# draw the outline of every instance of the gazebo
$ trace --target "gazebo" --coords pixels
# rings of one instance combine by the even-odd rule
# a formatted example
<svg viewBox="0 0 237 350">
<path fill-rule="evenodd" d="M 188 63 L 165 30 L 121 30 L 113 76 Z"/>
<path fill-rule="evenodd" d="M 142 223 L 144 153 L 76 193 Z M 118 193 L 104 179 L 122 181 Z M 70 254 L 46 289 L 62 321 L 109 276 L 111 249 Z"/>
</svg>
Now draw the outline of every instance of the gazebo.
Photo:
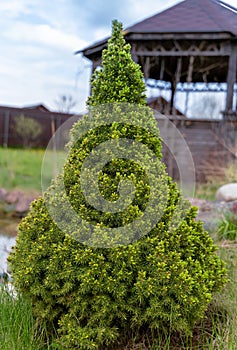
<svg viewBox="0 0 237 350">
<path fill-rule="evenodd" d="M 237 9 L 219 0 L 186 0 L 164 11 L 146 19 L 124 30 L 124 38 L 131 44 L 133 59 L 141 65 L 145 79 L 154 79 L 163 87 L 168 82 L 172 92 L 171 103 L 171 113 L 173 106 L 175 93 L 179 84 L 179 89 L 194 91 L 198 89 L 206 90 L 209 83 L 211 91 L 220 90 L 219 83 L 226 83 L 226 99 L 225 116 L 232 115 L 236 110 L 236 106 L 233 106 L 234 86 L 237 80 Z M 82 52 L 83 56 L 92 61 L 92 71 L 101 64 L 101 51 L 106 47 L 108 38 L 90 46 L 77 53 Z M 205 83 L 201 87 L 200 83 Z"/>
<path fill-rule="evenodd" d="M 124 30 L 124 37 L 130 45 L 133 58 L 141 66 L 146 82 L 152 81 L 155 87 L 171 90 L 170 111 L 170 118 L 175 117 L 177 109 L 174 107 L 175 95 L 177 91 L 186 91 L 187 98 L 190 92 L 201 91 L 221 91 L 226 93 L 224 110 L 222 111 L 223 119 L 216 128 L 220 131 L 220 126 L 226 121 L 224 134 L 230 129 L 230 122 L 237 122 L 237 109 L 235 96 L 237 77 L 237 9 L 219 0 L 185 0 L 180 3 L 131 26 Z M 92 72 L 101 64 L 101 58 L 102 50 L 106 47 L 108 38 L 78 51 L 92 62 Z M 188 102 L 186 97 L 186 107 Z"/>
</svg>

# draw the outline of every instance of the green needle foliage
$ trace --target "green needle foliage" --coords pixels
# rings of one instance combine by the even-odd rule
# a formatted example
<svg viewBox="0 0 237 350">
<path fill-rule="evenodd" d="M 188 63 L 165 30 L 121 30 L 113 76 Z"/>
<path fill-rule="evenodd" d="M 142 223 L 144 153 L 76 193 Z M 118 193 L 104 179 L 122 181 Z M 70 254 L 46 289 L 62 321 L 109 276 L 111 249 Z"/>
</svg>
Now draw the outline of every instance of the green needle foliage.
<svg viewBox="0 0 237 350">
<path fill-rule="evenodd" d="M 93 75 L 91 80 L 92 92 L 91 96 L 88 99 L 88 105 L 91 106 L 102 104 L 117 102 L 126 102 L 145 105 L 146 101 L 145 90 L 145 85 L 143 81 L 143 76 L 141 71 L 139 65 L 134 63 L 131 56 L 130 49 L 130 45 L 125 42 L 122 33 L 122 24 L 114 20 L 113 25 L 112 35 L 108 42 L 108 48 L 103 51 L 102 56 L 103 68 L 96 70 Z"/>
<path fill-rule="evenodd" d="M 48 323 L 49 330 L 55 328 L 59 336 L 59 344 L 66 349 L 110 349 L 113 344 L 120 344 L 129 337 L 135 336 L 147 330 L 163 332 L 191 330 L 197 320 L 203 317 L 214 293 L 220 290 L 226 282 L 226 271 L 223 263 L 216 254 L 216 247 L 200 222 L 196 221 L 196 209 L 191 207 L 182 197 L 174 182 L 167 175 L 161 162 L 155 178 L 158 184 L 159 210 L 151 206 L 150 215 L 157 216 L 157 220 L 148 233 L 137 237 L 133 230 L 128 229 L 125 238 L 118 230 L 111 239 L 103 228 L 117 229 L 127 227 L 136 220 L 145 220 L 143 213 L 149 206 L 153 191 L 150 180 L 154 181 L 154 175 L 148 177 L 147 172 L 131 156 L 137 157 L 139 152 L 127 148 L 129 159 L 121 157 L 114 158 L 107 162 L 99 173 L 99 189 L 102 197 L 112 204 L 120 198 L 118 188 L 123 181 L 133 181 L 136 194 L 124 209 L 118 212 L 102 211 L 88 203 L 81 188 L 82 184 L 80 175 L 88 155 L 93 153 L 96 147 L 109 140 L 117 141 L 123 139 L 130 140 L 146 146 L 154 155 L 157 160 L 161 159 L 161 142 L 153 115 L 149 109 L 144 106 L 144 92 L 145 88 L 139 68 L 132 60 L 129 49 L 123 38 L 121 24 L 114 21 L 112 36 L 103 55 L 103 68 L 94 74 L 92 94 L 88 101 L 90 114 L 72 128 L 69 154 L 62 174 L 54 181 L 46 194 L 33 203 L 29 214 L 21 221 L 16 245 L 9 259 L 15 286 L 17 290 L 32 301 L 34 313 L 38 318 Z M 77 215 L 84 220 L 82 224 L 66 209 L 66 197 Z M 84 169 L 89 180 L 94 181 L 89 168 Z M 137 109 L 131 106 L 120 102 L 137 103 Z M 144 155 L 144 165 L 149 161 L 149 156 Z M 122 151 L 127 147 L 118 144 Z M 88 123 L 94 126 L 87 130 Z M 109 146 L 104 153 L 110 153 Z M 124 239 L 129 241 L 122 245 Z"/>
</svg>

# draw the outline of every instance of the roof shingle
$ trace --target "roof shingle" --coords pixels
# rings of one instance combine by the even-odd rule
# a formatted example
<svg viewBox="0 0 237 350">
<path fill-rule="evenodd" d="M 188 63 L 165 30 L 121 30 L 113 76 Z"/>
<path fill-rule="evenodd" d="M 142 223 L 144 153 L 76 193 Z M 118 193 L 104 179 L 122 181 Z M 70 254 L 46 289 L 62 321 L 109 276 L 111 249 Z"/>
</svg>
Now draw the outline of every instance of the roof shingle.
<svg viewBox="0 0 237 350">
<path fill-rule="evenodd" d="M 237 10 L 221 1 L 215 0 L 186 0 L 160 13 L 154 15 L 126 29 L 126 33 L 195 33 L 228 32 L 237 37 Z"/>
</svg>

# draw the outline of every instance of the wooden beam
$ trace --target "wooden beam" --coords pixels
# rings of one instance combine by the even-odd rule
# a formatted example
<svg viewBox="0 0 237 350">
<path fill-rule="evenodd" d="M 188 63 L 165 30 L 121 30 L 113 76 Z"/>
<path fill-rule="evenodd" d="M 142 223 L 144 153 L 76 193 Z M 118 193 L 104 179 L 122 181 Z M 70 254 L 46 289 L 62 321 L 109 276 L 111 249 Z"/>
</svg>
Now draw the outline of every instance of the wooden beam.
<svg viewBox="0 0 237 350">
<path fill-rule="evenodd" d="M 174 57 L 187 56 L 203 56 L 214 57 L 225 56 L 229 56 L 229 54 L 228 52 L 224 50 L 214 51 L 198 51 L 200 50 L 194 51 L 188 51 L 190 50 L 184 51 L 179 51 L 167 50 L 157 51 L 153 50 L 153 51 L 144 50 L 140 50 L 136 52 L 137 57 L 138 56 L 156 57 L 163 56 L 170 56 Z"/>
<path fill-rule="evenodd" d="M 218 69 L 222 68 L 228 64 L 225 62 L 222 63 L 218 62 L 216 63 L 215 63 L 206 67 L 203 68 L 198 71 L 200 73 L 205 73 L 206 71 L 210 72 L 209 71 L 216 68 L 220 68 Z"/>
<path fill-rule="evenodd" d="M 222 40 L 226 41 L 226 45 L 225 49 L 229 55 L 230 53 L 230 48 L 229 41 L 233 38 L 231 34 L 226 32 L 220 33 L 161 33 L 132 33 L 126 32 L 128 33 L 124 36 L 127 42 L 133 45 L 135 41 L 149 42 L 153 40 L 157 41 L 158 40 L 162 40 L 160 41 L 167 40 L 196 40 L 199 42 L 202 40 Z M 103 49 L 107 47 L 107 43 L 108 39 L 106 39 L 94 45 L 92 45 L 82 50 L 77 51 L 75 54 L 82 53 L 84 57 L 88 57 L 91 61 L 95 55 L 100 55 Z"/>
<path fill-rule="evenodd" d="M 237 69 L 237 45 L 236 43 L 234 44 L 233 42 L 232 50 L 231 54 L 229 58 L 228 72 L 227 79 L 227 86 L 226 105 L 226 111 L 228 112 L 233 110 L 233 106 L 234 88 L 234 84 L 236 83 Z"/>
<path fill-rule="evenodd" d="M 144 40 L 142 41 L 151 40 L 187 40 L 197 40 L 199 41 L 204 39 L 205 40 L 221 40 L 232 39 L 232 35 L 230 33 L 226 33 L 222 32 L 224 33 L 195 33 L 197 34 L 189 33 L 128 33 L 125 37 L 125 38 L 128 42 L 134 40 Z"/>
</svg>

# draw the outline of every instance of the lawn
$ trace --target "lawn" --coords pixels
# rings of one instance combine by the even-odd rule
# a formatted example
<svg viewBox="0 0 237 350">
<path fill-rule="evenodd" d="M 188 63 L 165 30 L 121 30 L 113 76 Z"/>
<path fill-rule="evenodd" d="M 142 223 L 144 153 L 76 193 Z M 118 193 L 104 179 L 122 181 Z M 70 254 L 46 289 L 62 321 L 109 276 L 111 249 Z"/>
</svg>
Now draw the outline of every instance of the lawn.
<svg viewBox="0 0 237 350">
<path fill-rule="evenodd" d="M 59 162 L 64 162 L 58 157 L 64 157 L 64 152 L 57 152 L 56 159 L 53 152 L 47 151 L 47 157 L 45 157 L 45 150 L 41 149 L 22 149 L 0 148 L 0 188 L 2 187 L 8 190 L 19 189 L 25 191 L 37 191 L 37 192 L 41 191 L 41 180 L 42 164 L 44 164 L 43 170 L 44 180 L 45 183 L 49 184 L 54 174 L 54 167 L 55 159 Z"/>
<path fill-rule="evenodd" d="M 22 149 L 8 149 L 0 148 L 0 186 L 9 190 L 16 188 L 29 191 L 32 190 L 41 191 L 41 165 L 44 154 L 44 150 Z"/>
</svg>

